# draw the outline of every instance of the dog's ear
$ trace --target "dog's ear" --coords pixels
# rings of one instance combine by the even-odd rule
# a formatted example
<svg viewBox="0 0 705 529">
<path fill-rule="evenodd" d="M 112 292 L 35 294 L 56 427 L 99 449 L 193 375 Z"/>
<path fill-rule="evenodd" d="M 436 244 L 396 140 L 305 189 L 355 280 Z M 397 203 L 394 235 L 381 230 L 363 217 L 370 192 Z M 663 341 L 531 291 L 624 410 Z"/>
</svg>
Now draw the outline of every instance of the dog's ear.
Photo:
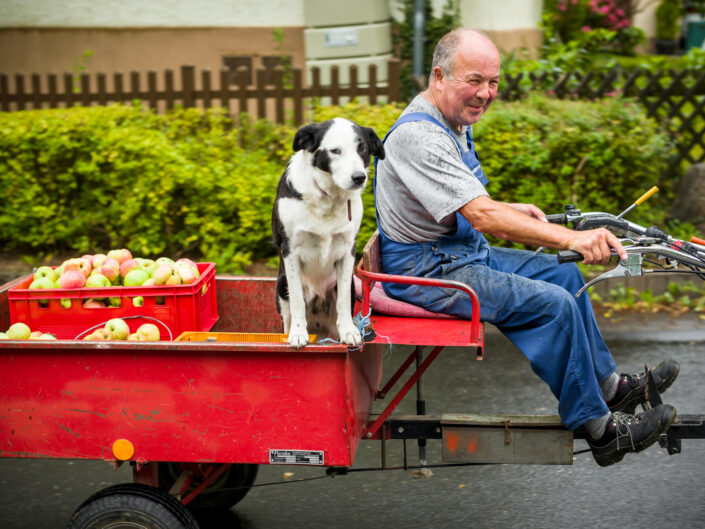
<svg viewBox="0 0 705 529">
<path fill-rule="evenodd" d="M 363 130 L 371 154 L 381 159 L 385 159 L 385 153 L 383 144 L 373 129 L 369 127 L 364 127 Z"/>
<path fill-rule="evenodd" d="M 320 144 L 321 139 L 320 128 L 320 124 L 310 124 L 299 129 L 296 133 L 293 142 L 293 148 L 294 152 L 304 149 L 310 152 L 314 152 Z"/>
</svg>

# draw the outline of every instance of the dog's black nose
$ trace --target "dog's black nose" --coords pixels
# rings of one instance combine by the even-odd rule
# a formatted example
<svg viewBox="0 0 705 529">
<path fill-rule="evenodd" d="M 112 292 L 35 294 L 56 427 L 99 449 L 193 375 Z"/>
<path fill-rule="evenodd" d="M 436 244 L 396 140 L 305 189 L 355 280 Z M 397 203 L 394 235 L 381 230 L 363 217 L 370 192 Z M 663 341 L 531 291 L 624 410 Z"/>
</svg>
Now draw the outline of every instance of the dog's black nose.
<svg viewBox="0 0 705 529">
<path fill-rule="evenodd" d="M 365 173 L 361 172 L 352 175 L 352 179 L 353 183 L 357 186 L 360 186 L 365 183 L 367 176 Z"/>
</svg>

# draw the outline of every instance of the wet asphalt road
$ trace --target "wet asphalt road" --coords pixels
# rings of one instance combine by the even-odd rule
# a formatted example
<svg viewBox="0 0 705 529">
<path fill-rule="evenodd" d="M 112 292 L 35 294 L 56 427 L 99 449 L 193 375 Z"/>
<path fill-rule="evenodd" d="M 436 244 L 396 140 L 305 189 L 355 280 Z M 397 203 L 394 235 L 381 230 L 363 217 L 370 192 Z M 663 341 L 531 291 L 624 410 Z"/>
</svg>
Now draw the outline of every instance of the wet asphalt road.
<svg viewBox="0 0 705 529">
<path fill-rule="evenodd" d="M 261 467 L 256 485 L 234 510 L 211 517 L 200 516 L 201 529 L 319 528 L 400 527 L 411 529 L 470 527 L 478 529 L 487 528 L 637 528 L 680 529 L 705 528 L 705 440 L 683 440 L 683 454 L 670 456 L 656 445 L 639 454 L 628 454 L 623 462 L 608 468 L 597 467 L 589 453 L 575 456 L 573 466 L 494 466 L 433 469 L 433 477 L 417 479 L 408 471 L 398 470 L 354 473 L 333 478 L 325 477 L 322 469 L 299 467 Z M 445 350 L 426 375 L 427 413 L 503 413 L 556 414 L 555 398 L 529 368 L 527 361 L 507 340 L 493 331 L 487 337 L 485 362 L 475 362 L 473 352 L 456 349 Z M 75 508 L 89 495 L 112 484 L 132 481 L 129 467 L 115 472 L 108 463 L 88 461 L 0 460 L 0 526 L 4 529 L 62 529 Z M 705 330 L 689 332 L 641 332 L 638 341 L 634 332 L 605 334 L 621 370 L 638 371 L 645 362 L 652 365 L 669 355 L 681 363 L 680 377 L 663 397 L 683 414 L 705 413 Z M 379 467 L 379 442 L 362 442 L 353 468 Z M 389 375 L 410 350 L 399 346 L 388 356 L 384 374 Z M 388 447 L 389 465 L 401 464 L 401 440 Z M 428 447 L 430 463 L 440 463 L 440 443 L 432 440 Z M 408 396 L 398 413 L 414 413 L 414 395 Z M 415 443 L 409 443 L 410 464 L 414 464 Z M 575 451 L 585 448 L 584 441 L 576 441 Z M 295 473 L 285 480 L 284 472 Z M 321 478 L 300 482 L 295 479 Z"/>
</svg>

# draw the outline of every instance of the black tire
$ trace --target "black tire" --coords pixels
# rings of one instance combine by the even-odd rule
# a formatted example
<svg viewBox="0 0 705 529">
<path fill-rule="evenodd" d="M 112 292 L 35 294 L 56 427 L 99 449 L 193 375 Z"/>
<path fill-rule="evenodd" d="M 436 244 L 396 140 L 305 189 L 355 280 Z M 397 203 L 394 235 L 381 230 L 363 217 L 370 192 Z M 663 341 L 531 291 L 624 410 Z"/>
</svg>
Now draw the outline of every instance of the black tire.
<svg viewBox="0 0 705 529">
<path fill-rule="evenodd" d="M 77 508 L 68 524 L 66 529 L 198 529 L 198 524 L 190 513 L 178 500 L 157 488 L 141 484 L 121 484 L 104 489 L 91 496 Z"/>
<path fill-rule="evenodd" d="M 258 471 L 258 464 L 231 464 L 227 470 L 213 483 L 191 501 L 186 507 L 194 509 L 228 509 L 235 505 L 245 497 L 255 482 Z M 158 467 L 159 479 L 159 487 L 163 490 L 168 491 L 181 474 L 183 469 L 182 464 L 175 462 L 160 462 Z M 186 495 L 202 482 L 194 477 Z"/>
</svg>

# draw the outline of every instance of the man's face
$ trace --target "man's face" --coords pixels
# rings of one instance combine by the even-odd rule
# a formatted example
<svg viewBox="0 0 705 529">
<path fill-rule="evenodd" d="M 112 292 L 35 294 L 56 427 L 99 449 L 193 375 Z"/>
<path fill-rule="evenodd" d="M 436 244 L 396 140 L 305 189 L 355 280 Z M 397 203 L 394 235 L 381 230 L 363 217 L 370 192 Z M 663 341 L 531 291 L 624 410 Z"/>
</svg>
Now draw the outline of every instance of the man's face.
<svg viewBox="0 0 705 529">
<path fill-rule="evenodd" d="M 466 39 L 457 50 L 454 72 L 449 77 L 445 77 L 437 66 L 434 75 L 438 95 L 437 102 L 441 111 L 447 120 L 458 129 L 463 126 L 472 124 L 478 121 L 497 95 L 500 73 L 500 60 L 499 53 L 491 42 L 483 39 Z"/>
</svg>

